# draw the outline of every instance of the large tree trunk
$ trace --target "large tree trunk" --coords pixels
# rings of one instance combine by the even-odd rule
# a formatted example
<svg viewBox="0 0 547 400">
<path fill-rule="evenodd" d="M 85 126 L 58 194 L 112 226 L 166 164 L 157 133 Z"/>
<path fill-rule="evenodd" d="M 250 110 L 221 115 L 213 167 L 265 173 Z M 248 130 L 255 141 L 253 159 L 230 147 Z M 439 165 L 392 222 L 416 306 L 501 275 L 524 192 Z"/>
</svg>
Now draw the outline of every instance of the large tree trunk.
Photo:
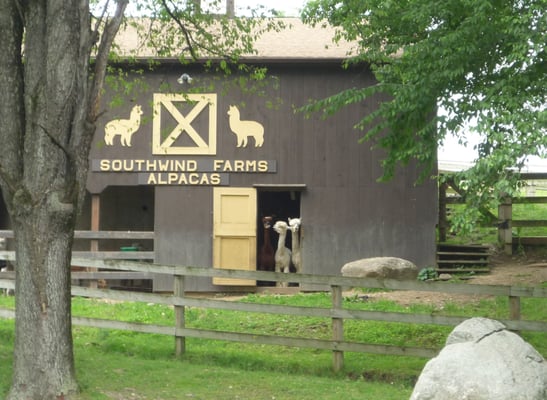
<svg viewBox="0 0 547 400">
<path fill-rule="evenodd" d="M 70 261 L 76 216 L 84 197 L 88 157 L 109 50 L 120 23 L 127 0 L 119 1 L 116 15 L 104 28 L 94 67 L 94 72 L 90 77 L 90 57 L 93 44 L 88 0 L 35 0 L 24 2 L 13 0 L 0 0 L 0 94 L 0 139 L 4 153 L 0 161 L 0 186 L 13 226 L 16 250 L 16 316 L 13 381 L 8 400 L 43 400 L 66 399 L 78 390 L 74 365 L 71 326 Z"/>
<path fill-rule="evenodd" d="M 17 258 L 16 265 L 16 314 L 13 383 L 8 399 L 53 399 L 62 398 L 77 391 L 71 332 L 70 274 L 70 259 L 76 213 L 80 195 L 77 190 L 75 157 L 70 144 L 82 128 L 78 120 L 79 107 L 84 106 L 86 93 L 82 93 L 88 73 L 82 74 L 80 63 L 81 16 L 78 3 L 59 1 L 34 1 L 17 10 L 25 25 L 24 58 L 24 132 L 22 155 L 23 163 L 22 176 L 11 170 L 12 175 L 19 175 L 7 198 L 14 231 Z M 88 24 L 85 29 L 90 30 L 89 16 L 85 16 Z"/>
<path fill-rule="evenodd" d="M 14 224 L 17 256 L 16 275 L 16 324 L 13 384 L 8 399 L 54 399 L 61 398 L 77 391 L 77 386 L 74 368 L 71 328 L 70 283 L 70 259 L 74 222 L 73 207 L 60 205 L 53 194 L 43 199 L 41 204 L 27 204 L 32 210 L 24 220 L 17 220 Z"/>
</svg>

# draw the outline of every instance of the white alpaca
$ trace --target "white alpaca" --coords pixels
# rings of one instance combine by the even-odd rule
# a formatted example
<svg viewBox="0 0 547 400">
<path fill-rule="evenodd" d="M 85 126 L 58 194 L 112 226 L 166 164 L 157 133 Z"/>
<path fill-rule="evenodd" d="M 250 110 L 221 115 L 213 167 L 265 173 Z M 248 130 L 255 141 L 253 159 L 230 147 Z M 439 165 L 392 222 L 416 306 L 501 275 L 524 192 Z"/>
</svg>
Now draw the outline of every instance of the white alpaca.
<svg viewBox="0 0 547 400">
<path fill-rule="evenodd" d="M 278 244 L 277 249 L 275 253 L 275 272 L 280 272 L 289 273 L 290 270 L 291 252 L 286 246 L 285 248 L 286 235 L 288 227 L 287 223 L 282 221 L 278 221 L 274 224 L 273 228 L 279 235 Z M 278 283 L 278 286 L 283 287 L 288 285 L 284 282 L 282 283 Z"/>
<path fill-rule="evenodd" d="M 289 225 L 289 229 L 291 230 L 292 243 L 292 261 L 296 271 L 296 273 L 300 273 L 302 264 L 301 256 L 300 239 L 300 230 L 299 230 L 301 223 L 301 218 L 288 218 Z"/>
<path fill-rule="evenodd" d="M 264 129 L 263 125 L 255 121 L 240 120 L 240 110 L 235 106 L 230 106 L 228 111 L 230 128 L 237 138 L 237 147 L 246 147 L 248 142 L 248 137 L 253 137 L 255 142 L 255 147 L 261 147 L 264 142 Z"/>
<path fill-rule="evenodd" d="M 110 146 L 113 145 L 113 140 L 116 135 L 120 135 L 120 142 L 122 146 L 131 146 L 131 142 L 132 136 L 139 128 L 141 120 L 141 116 L 143 113 L 140 105 L 133 106 L 133 108 L 129 119 L 119 119 L 108 122 L 105 126 L 105 133 L 104 138 L 105 144 Z"/>
</svg>

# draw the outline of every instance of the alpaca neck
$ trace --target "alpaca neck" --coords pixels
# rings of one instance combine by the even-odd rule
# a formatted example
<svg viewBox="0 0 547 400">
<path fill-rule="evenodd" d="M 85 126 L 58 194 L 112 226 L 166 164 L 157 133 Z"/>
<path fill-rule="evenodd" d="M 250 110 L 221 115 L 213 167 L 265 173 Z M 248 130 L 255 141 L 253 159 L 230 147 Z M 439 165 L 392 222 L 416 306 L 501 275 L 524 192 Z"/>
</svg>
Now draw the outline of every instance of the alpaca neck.
<svg viewBox="0 0 547 400">
<path fill-rule="evenodd" d="M 139 112 L 135 110 L 136 111 L 132 111 L 130 119 L 136 123 L 137 124 L 141 123 L 140 122 L 140 114 Z"/>
<path fill-rule="evenodd" d="M 264 227 L 264 243 L 263 247 L 266 248 L 271 248 L 270 239 L 270 235 L 269 228 Z"/>
<path fill-rule="evenodd" d="M 240 119 L 240 114 L 238 109 L 233 109 L 230 114 L 229 117 L 229 123 L 233 123 L 233 122 L 241 120 Z"/>
<path fill-rule="evenodd" d="M 278 250 L 284 249 L 285 248 L 286 232 L 282 232 L 279 234 L 278 245 Z"/>
<path fill-rule="evenodd" d="M 297 230 L 296 232 L 292 232 L 292 247 L 293 253 L 296 251 L 298 251 L 300 247 L 299 242 L 299 233 Z"/>
</svg>

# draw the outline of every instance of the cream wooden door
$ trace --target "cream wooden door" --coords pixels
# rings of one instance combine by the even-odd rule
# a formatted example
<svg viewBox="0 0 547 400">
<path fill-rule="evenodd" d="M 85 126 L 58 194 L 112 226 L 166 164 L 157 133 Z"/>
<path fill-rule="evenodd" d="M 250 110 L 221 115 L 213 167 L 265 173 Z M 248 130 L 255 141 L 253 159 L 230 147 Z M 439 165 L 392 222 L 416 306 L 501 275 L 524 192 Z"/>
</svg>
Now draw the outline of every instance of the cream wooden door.
<svg viewBox="0 0 547 400">
<path fill-rule="evenodd" d="M 214 224 L 213 231 L 213 267 L 227 269 L 256 270 L 256 190 L 252 188 L 226 188 L 214 188 L 213 194 L 214 198 L 213 205 L 214 213 L 213 220 Z M 237 285 L 252 286 L 256 285 L 256 280 L 231 279 L 214 277 L 212 282 L 217 285 Z"/>
</svg>

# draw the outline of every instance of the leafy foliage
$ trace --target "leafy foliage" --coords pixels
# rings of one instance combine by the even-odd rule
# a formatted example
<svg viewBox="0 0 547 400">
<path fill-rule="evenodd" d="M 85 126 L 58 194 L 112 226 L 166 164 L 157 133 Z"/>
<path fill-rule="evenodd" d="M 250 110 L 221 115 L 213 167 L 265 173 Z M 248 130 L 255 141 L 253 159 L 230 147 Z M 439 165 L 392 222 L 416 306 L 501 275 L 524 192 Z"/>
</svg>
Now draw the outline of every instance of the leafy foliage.
<svg viewBox="0 0 547 400">
<path fill-rule="evenodd" d="M 267 31 L 278 31 L 286 27 L 282 20 L 269 17 L 276 13 L 261 6 L 246 9 L 246 17 L 235 15 L 225 8 L 226 2 L 220 0 L 179 2 L 167 0 L 148 0 L 137 2 L 128 12 L 112 49 L 105 85 L 109 90 L 110 108 L 126 104 L 128 98 L 133 98 L 150 89 L 142 72 L 153 70 L 160 66 L 159 58 L 179 62 L 183 72 L 186 68 L 193 73 L 190 81 L 184 87 L 185 94 L 215 91 L 223 95 L 234 89 L 250 94 L 264 96 L 266 88 L 275 87 L 278 83 L 275 77 L 267 74 L 267 68 L 259 64 L 241 62 L 242 57 L 256 56 L 255 40 Z M 111 5 L 100 1 L 91 9 L 99 22 L 101 13 L 110 13 Z M 161 86 L 162 91 L 180 90 L 180 86 L 173 89 L 168 82 L 162 81 Z M 196 80 L 193 72 L 208 72 Z M 275 98 L 271 106 L 276 107 L 280 100 Z"/>
<path fill-rule="evenodd" d="M 248 17 L 237 17 L 223 7 L 226 2 L 219 0 L 213 0 L 205 2 L 197 1 L 146 0 L 135 3 L 137 16 L 127 18 L 125 28 L 133 43 L 132 47 L 114 46 L 113 52 L 124 58 L 133 57 L 149 57 L 177 59 L 182 63 L 186 64 L 197 61 L 202 61 L 208 66 L 229 75 L 238 71 L 250 72 L 251 79 L 259 79 L 265 77 L 263 68 L 252 68 L 240 62 L 242 56 L 256 55 L 255 40 L 264 32 L 283 29 L 283 21 L 266 17 L 272 12 L 261 7 L 247 9 Z M 94 9 L 96 13 L 101 12 L 101 8 L 97 6 Z"/>
<path fill-rule="evenodd" d="M 438 273 L 437 272 L 434 268 L 428 267 L 429 268 L 424 268 L 420 270 L 418 274 L 417 279 L 421 281 L 426 281 L 432 279 L 434 279 L 438 277 Z"/>
<path fill-rule="evenodd" d="M 547 27 L 547 0 L 494 1 L 490 0 L 458 0 L 447 2 L 428 0 L 314 0 L 309 2 L 303 13 L 304 20 L 313 24 L 329 23 L 338 28 L 335 41 L 349 41 L 357 44 L 347 64 L 366 63 L 370 65 L 378 81 L 375 86 L 366 88 L 356 87 L 329 98 L 310 103 L 304 109 L 309 112 L 321 111 L 328 116 L 347 104 L 367 102 L 377 92 L 386 96 L 386 101 L 375 111 L 363 117 L 356 127 L 364 132 L 362 140 L 370 140 L 387 151 L 383 164 L 385 180 L 392 177 L 398 164 L 416 160 L 424 167 L 422 179 L 435 170 L 437 146 L 449 135 L 454 135 L 464 144 L 474 135 L 480 135 L 481 141 L 475 148 L 477 155 L 476 166 L 454 177 L 457 181 L 466 183 L 469 190 L 466 199 L 468 210 L 495 207 L 502 194 L 516 194 L 518 176 L 513 173 L 522 167 L 527 155 L 546 156 L 547 136 L 546 85 L 545 72 L 547 65 L 545 44 Z M 462 220 L 473 220 L 477 215 L 469 215 Z"/>
</svg>

